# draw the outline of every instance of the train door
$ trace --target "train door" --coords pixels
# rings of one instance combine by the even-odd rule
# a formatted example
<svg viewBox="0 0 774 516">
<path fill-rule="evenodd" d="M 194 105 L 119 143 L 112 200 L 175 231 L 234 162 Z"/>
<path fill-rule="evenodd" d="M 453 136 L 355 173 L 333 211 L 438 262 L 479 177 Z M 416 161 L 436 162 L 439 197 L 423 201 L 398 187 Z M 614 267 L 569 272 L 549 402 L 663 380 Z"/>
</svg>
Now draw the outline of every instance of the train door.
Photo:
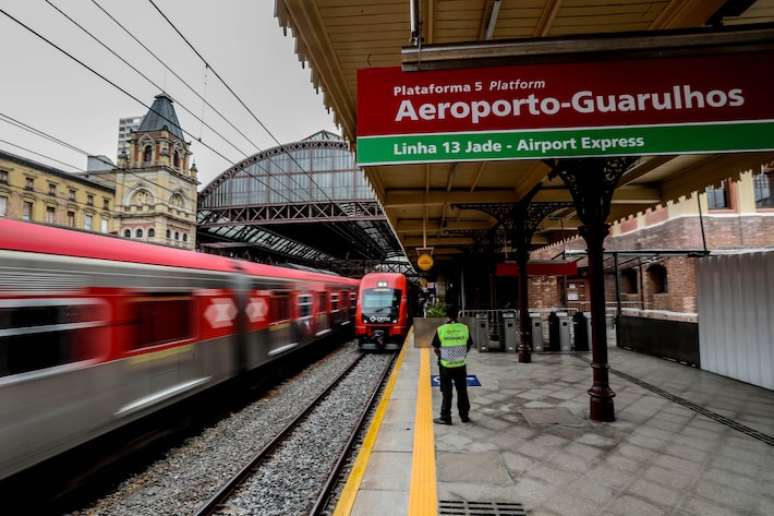
<svg viewBox="0 0 774 516">
<path fill-rule="evenodd" d="M 357 292 L 353 291 L 348 292 L 349 302 L 349 312 L 348 321 L 354 321 L 356 315 L 357 305 Z"/>
<path fill-rule="evenodd" d="M 129 417 L 152 410 L 175 397 L 207 382 L 208 378 L 200 373 L 189 379 L 187 364 L 196 362 L 198 350 L 195 343 L 197 333 L 196 302 L 190 291 L 162 291 L 142 292 L 129 299 L 127 310 L 129 317 L 125 354 L 126 380 L 130 400 L 117 409 L 115 416 L 120 417 Z M 233 324 L 237 309 L 232 297 L 225 295 L 213 298 L 203 314 L 213 328 L 222 329 Z"/>
<path fill-rule="evenodd" d="M 298 295 L 296 304 L 297 314 L 295 325 L 297 338 L 297 342 L 304 344 L 310 342 L 314 334 L 314 300 L 311 293 L 305 292 Z"/>
<path fill-rule="evenodd" d="M 292 292 L 283 290 L 275 290 L 271 292 L 270 302 L 268 336 L 268 347 L 267 356 L 272 357 L 299 345 L 300 341 L 295 328 L 293 328 L 292 305 Z"/>
<path fill-rule="evenodd" d="M 62 297 L 50 298 L 0 299 L 0 444 L 0 478 L 41 460 L 74 444 L 110 421 L 110 400 L 117 380 L 105 362 L 109 356 L 111 339 L 110 306 L 106 300 L 94 297 Z"/>
<path fill-rule="evenodd" d="M 317 311 L 315 319 L 315 336 L 322 336 L 331 332 L 330 297 L 328 291 L 323 291 L 317 293 Z"/>
<path fill-rule="evenodd" d="M 336 290 L 331 292 L 330 303 L 330 309 L 332 324 L 332 328 L 337 328 L 342 324 L 346 317 L 347 304 L 347 299 L 343 291 Z"/>
</svg>

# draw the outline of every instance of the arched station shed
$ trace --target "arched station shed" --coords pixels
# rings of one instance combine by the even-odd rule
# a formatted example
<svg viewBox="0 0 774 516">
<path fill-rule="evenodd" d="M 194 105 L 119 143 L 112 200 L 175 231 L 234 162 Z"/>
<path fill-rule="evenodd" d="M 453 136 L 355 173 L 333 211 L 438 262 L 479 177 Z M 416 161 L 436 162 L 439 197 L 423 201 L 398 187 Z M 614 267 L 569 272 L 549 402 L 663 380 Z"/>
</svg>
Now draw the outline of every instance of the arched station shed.
<svg viewBox="0 0 774 516">
<path fill-rule="evenodd" d="M 198 240 L 200 249 L 265 262 L 298 264 L 354 273 L 404 253 L 361 169 L 357 167 L 348 143 L 337 135 L 326 131 L 320 131 L 300 141 L 267 149 L 237 163 L 217 177 L 200 193 L 198 203 Z"/>
</svg>

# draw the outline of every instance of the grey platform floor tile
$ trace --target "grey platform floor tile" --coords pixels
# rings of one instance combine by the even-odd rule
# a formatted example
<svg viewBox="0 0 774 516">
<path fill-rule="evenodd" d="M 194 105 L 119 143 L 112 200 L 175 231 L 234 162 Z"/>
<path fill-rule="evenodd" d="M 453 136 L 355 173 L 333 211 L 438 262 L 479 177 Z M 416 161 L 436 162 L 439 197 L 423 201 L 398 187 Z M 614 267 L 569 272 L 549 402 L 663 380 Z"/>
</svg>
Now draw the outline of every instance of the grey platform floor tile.
<svg viewBox="0 0 774 516">
<path fill-rule="evenodd" d="M 653 504 L 632 496 L 624 495 L 613 501 L 605 510 L 624 516 L 661 516 L 667 513 L 665 509 Z"/>
<path fill-rule="evenodd" d="M 386 451 L 411 452 L 413 448 L 413 424 L 399 423 L 383 423 L 380 428 L 377 439 L 373 448 L 374 451 Z"/>
<path fill-rule="evenodd" d="M 361 489 L 372 490 L 402 490 L 407 491 L 409 487 L 412 461 L 412 454 L 399 452 L 372 452 L 368 467 L 363 477 L 361 485 Z"/>
<path fill-rule="evenodd" d="M 485 484 L 495 485 L 512 483 L 512 480 L 506 469 L 500 454 L 496 452 L 456 453 L 441 452 L 437 454 L 436 467 L 438 480 L 444 482 L 479 482 Z"/>
<path fill-rule="evenodd" d="M 402 516 L 407 515 L 408 511 L 408 505 L 409 493 L 405 491 L 367 490 L 360 490 L 357 495 L 351 513 L 352 516 L 370 516 L 379 515 Z"/>
</svg>

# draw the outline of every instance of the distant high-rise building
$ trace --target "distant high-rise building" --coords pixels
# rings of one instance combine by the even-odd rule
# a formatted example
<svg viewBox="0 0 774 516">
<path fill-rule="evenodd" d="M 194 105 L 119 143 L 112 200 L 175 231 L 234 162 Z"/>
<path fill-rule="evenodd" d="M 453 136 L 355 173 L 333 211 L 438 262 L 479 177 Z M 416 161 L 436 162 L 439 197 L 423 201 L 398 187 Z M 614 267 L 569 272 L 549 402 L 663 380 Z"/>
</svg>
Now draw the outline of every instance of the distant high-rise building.
<svg viewBox="0 0 774 516">
<path fill-rule="evenodd" d="M 117 154 L 119 161 L 123 152 L 128 154 L 131 137 L 132 132 L 138 129 L 143 119 L 142 115 L 141 116 L 122 118 L 119 120 L 118 139 L 118 145 Z"/>
</svg>

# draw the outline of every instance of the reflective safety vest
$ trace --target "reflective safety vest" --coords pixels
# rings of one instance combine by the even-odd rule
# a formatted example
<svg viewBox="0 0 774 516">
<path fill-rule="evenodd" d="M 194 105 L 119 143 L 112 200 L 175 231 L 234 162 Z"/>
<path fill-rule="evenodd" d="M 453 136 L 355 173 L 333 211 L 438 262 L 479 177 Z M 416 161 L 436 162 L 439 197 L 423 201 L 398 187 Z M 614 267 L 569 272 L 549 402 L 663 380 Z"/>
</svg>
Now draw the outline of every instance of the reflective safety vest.
<svg viewBox="0 0 774 516">
<path fill-rule="evenodd" d="M 469 330 L 466 324 L 458 323 L 448 323 L 440 326 L 437 331 L 441 346 L 440 351 L 440 364 L 448 368 L 461 367 L 465 365 L 465 359 L 467 352 L 467 344 L 469 337 Z"/>
</svg>

